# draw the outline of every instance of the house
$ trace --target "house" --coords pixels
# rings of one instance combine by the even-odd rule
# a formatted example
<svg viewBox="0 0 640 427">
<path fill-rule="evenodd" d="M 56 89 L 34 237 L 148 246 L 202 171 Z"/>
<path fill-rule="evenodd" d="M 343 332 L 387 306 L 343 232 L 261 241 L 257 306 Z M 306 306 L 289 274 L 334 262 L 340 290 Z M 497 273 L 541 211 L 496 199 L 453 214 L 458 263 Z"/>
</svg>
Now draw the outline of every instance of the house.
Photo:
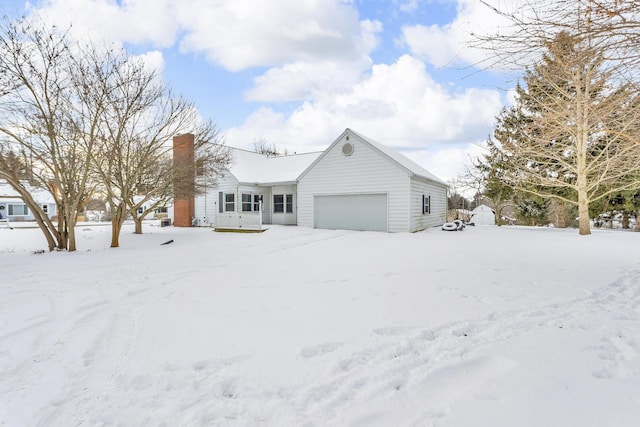
<svg viewBox="0 0 640 427">
<path fill-rule="evenodd" d="M 0 220 L 17 221 L 33 221 L 34 217 L 31 211 L 21 198 L 18 192 L 4 180 L 0 180 Z M 33 187 L 32 189 L 27 183 L 25 186 L 34 199 L 42 208 L 49 218 L 53 218 L 56 214 L 56 204 L 54 198 L 48 191 Z"/>
<path fill-rule="evenodd" d="M 324 152 L 272 157 L 233 148 L 234 160 L 224 175 L 210 188 L 194 199 L 192 208 L 194 223 L 222 228 L 258 228 L 265 224 L 295 225 L 315 228 L 361 230 L 395 232 L 413 232 L 445 223 L 447 206 L 447 184 L 404 156 L 350 129 L 346 129 Z M 179 218 L 190 214 L 189 209 L 180 207 L 177 199 L 174 205 L 175 224 L 187 224 L 186 218 Z M 182 139 L 174 140 L 174 157 L 176 145 L 180 151 L 184 148 Z M 191 202 L 187 200 L 183 205 L 188 207 Z"/>
<path fill-rule="evenodd" d="M 488 206 L 483 204 L 481 204 L 474 209 L 471 216 L 470 221 L 475 225 L 495 225 L 496 223 L 495 211 Z"/>
</svg>

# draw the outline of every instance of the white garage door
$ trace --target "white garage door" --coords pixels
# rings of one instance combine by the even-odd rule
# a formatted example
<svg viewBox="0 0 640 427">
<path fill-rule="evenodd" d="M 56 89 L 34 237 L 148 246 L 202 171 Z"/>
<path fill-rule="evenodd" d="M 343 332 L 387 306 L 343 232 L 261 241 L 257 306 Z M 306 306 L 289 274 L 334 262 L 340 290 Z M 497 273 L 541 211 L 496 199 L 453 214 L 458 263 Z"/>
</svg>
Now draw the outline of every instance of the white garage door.
<svg viewBox="0 0 640 427">
<path fill-rule="evenodd" d="M 346 195 L 314 196 L 314 227 L 322 229 L 343 229 L 350 230 L 387 231 L 387 194 L 359 194 L 357 195 Z"/>
</svg>

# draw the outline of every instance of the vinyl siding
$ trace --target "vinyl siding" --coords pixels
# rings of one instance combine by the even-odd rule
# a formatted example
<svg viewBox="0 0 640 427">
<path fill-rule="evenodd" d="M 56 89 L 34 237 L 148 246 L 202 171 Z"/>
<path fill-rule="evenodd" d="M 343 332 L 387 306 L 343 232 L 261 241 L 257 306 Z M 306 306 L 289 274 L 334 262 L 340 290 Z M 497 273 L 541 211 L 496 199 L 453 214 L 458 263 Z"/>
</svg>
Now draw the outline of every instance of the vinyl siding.
<svg viewBox="0 0 640 427">
<path fill-rule="evenodd" d="M 273 186 L 271 189 L 271 194 L 269 202 L 270 203 L 271 223 L 283 225 L 297 225 L 297 200 L 296 185 L 288 185 L 286 186 Z M 273 195 L 277 195 L 282 193 L 283 195 L 290 194 L 293 196 L 293 213 L 277 213 L 273 212 Z"/>
<path fill-rule="evenodd" d="M 227 193 L 236 193 L 238 182 L 236 178 L 228 172 L 227 174 L 217 179 L 215 187 L 207 187 L 206 193 L 196 196 L 195 201 L 195 217 L 200 220 L 200 225 L 215 226 L 215 219 L 218 212 L 218 193 L 221 191 Z M 236 208 L 238 208 L 238 200 L 236 195 Z"/>
<path fill-rule="evenodd" d="M 386 193 L 388 202 L 388 232 L 405 232 L 409 230 L 409 214 L 410 178 L 406 171 L 369 145 L 362 142 L 356 135 L 350 135 L 349 143 L 354 144 L 354 152 L 350 157 L 342 154 L 342 147 L 346 141 L 339 141 L 302 176 L 298 184 L 298 208 L 297 217 L 299 226 L 313 227 L 314 223 L 313 212 L 313 196 L 319 195 L 359 194 L 370 193 Z"/>
<path fill-rule="evenodd" d="M 438 226 L 446 222 L 447 202 L 447 188 L 441 185 L 425 180 L 417 178 L 411 178 L 411 204 L 410 217 L 411 225 L 410 232 L 423 230 L 429 227 Z M 431 196 L 431 213 L 422 214 L 423 195 L 427 196 Z"/>
<path fill-rule="evenodd" d="M 264 187 L 253 185 L 240 185 L 238 180 L 230 173 L 228 173 L 222 177 L 219 177 L 215 186 L 207 188 L 206 193 L 196 196 L 195 201 L 195 215 L 200 221 L 200 225 L 206 225 L 215 226 L 215 219 L 219 211 L 218 200 L 219 202 L 219 192 L 235 194 L 235 202 L 236 212 L 241 211 L 241 197 L 242 193 L 263 194 L 263 215 L 262 219 L 264 224 L 271 224 L 271 189 L 268 187 Z"/>
</svg>

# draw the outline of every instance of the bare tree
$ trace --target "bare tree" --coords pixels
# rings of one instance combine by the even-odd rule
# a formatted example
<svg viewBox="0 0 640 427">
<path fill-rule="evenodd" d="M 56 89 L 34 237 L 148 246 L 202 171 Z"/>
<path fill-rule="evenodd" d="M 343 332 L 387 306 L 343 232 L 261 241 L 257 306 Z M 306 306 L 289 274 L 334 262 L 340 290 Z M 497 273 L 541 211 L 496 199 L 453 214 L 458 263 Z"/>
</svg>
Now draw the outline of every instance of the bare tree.
<svg viewBox="0 0 640 427">
<path fill-rule="evenodd" d="M 505 134 L 499 142 L 513 168 L 512 180 L 520 189 L 545 198 L 553 198 L 578 206 L 579 234 L 590 234 L 589 204 L 612 193 L 638 187 L 639 182 L 637 171 L 640 164 L 638 78 L 637 67 L 640 62 L 638 46 L 640 28 L 638 24 L 639 2 L 628 0 L 590 0 L 546 2 L 529 0 L 518 9 L 510 11 L 495 10 L 509 19 L 513 25 L 508 34 L 479 36 L 479 45 L 491 51 L 490 59 L 496 63 L 518 65 L 530 63 L 532 58 L 542 58 L 527 68 L 524 87 L 518 87 L 519 100 L 511 113 L 520 120 L 521 126 L 511 135 Z"/>
<path fill-rule="evenodd" d="M 253 146 L 255 153 L 263 154 L 269 157 L 288 156 L 286 155 L 292 154 L 286 148 L 282 149 L 278 148 L 275 143 L 271 142 L 264 138 L 259 138 L 253 141 Z"/>
<path fill-rule="evenodd" d="M 156 154 L 154 159 L 152 155 L 145 164 L 140 164 L 139 175 L 141 185 L 138 187 L 137 196 L 129 206 L 129 211 L 135 223 L 135 234 L 142 234 L 142 221 L 152 212 L 159 208 L 164 207 L 176 198 L 192 197 L 205 191 L 206 187 L 214 185 L 216 180 L 231 161 L 232 153 L 223 143 L 222 137 L 220 132 L 212 121 L 200 122 L 197 117 L 193 117 L 192 131 L 194 135 L 194 160 L 188 162 L 181 158 L 172 157 L 165 144 Z M 193 185 L 181 185 L 186 182 L 193 183 Z"/>
<path fill-rule="evenodd" d="M 120 233 L 125 220 L 130 214 L 136 223 L 135 233 L 142 234 L 142 220 L 155 209 L 165 205 L 174 197 L 174 184 L 182 175 L 196 172 L 196 166 L 209 169 L 225 166 L 228 161 L 225 157 L 226 148 L 222 146 L 219 132 L 212 122 L 203 122 L 193 104 L 180 97 L 174 96 L 166 86 L 158 82 L 156 74 L 146 68 L 145 64 L 121 51 L 94 54 L 99 84 L 105 94 L 103 113 L 100 119 L 100 144 L 93 157 L 95 168 L 110 207 L 112 219 L 112 234 L 111 247 L 118 247 Z M 196 145 L 197 163 L 181 164 L 173 161 L 171 140 L 172 136 L 194 130 L 198 136 Z M 104 69 L 113 70 L 105 74 Z"/>
<path fill-rule="evenodd" d="M 90 163 L 87 153 L 92 152 L 95 141 L 95 120 L 82 121 L 84 107 L 78 103 L 80 93 L 88 89 L 75 86 L 73 76 L 82 54 L 72 49 L 66 34 L 32 21 L 22 20 L 10 23 L 6 17 L 0 26 L 0 119 L 0 131 L 2 146 L 0 150 L 0 174 L 19 192 L 33 214 L 47 240 L 50 250 L 55 247 L 72 251 L 77 250 L 74 230 L 78 211 L 91 192 Z M 43 210 L 28 194 L 15 167 L 10 160 L 9 155 L 15 155 L 30 159 L 29 176 L 32 185 L 49 190 L 56 200 L 58 221 L 55 226 Z"/>
<path fill-rule="evenodd" d="M 137 231 L 141 233 L 141 221 L 147 213 L 136 214 L 142 204 L 165 205 L 175 190 L 173 183 L 180 174 L 195 173 L 196 165 L 181 165 L 171 161 L 171 137 L 176 134 L 195 131 L 198 135 L 196 150 L 199 169 L 208 171 L 208 177 L 215 176 L 215 171 L 228 163 L 230 154 L 221 144 L 219 132 L 212 123 L 201 120 L 193 104 L 171 93 L 141 61 L 132 58 L 123 51 L 92 45 L 82 45 L 71 40 L 66 33 L 26 20 L 11 22 L 5 19 L 0 28 L 0 175 L 19 192 L 45 235 L 50 249 L 58 248 L 76 251 L 75 228 L 78 213 L 95 193 L 104 196 L 111 207 L 112 220 L 112 246 L 117 248 L 122 224 L 129 213 L 134 216 Z M 58 221 L 56 225 L 33 199 L 24 183 L 26 178 L 30 184 L 50 191 L 56 201 Z"/>
</svg>

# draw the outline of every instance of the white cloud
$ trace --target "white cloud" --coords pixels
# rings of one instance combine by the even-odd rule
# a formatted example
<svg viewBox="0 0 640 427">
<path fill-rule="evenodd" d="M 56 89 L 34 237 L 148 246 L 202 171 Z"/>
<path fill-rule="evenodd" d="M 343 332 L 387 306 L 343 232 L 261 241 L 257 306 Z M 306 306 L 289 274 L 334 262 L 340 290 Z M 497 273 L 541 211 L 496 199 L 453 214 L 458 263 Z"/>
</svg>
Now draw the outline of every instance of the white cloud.
<svg viewBox="0 0 640 427">
<path fill-rule="evenodd" d="M 188 7 L 178 7 L 178 18 L 185 32 L 180 48 L 187 52 L 203 52 L 209 60 L 233 71 L 258 66 L 271 66 L 294 62 L 338 60 L 352 60 L 368 54 L 376 44 L 375 35 L 380 29 L 380 23 L 366 21 L 360 22 L 357 11 L 354 7 L 336 0 L 291 1 L 287 0 L 274 0 L 267 2 L 257 2 L 250 0 L 241 0 L 214 4 L 203 0 L 194 2 Z"/>
<path fill-rule="evenodd" d="M 459 177 L 465 166 L 471 165 L 471 160 L 476 158 L 484 152 L 485 143 L 479 141 L 453 146 L 440 145 L 428 150 L 419 150 L 403 151 L 404 155 L 421 165 L 438 177 L 446 182 L 449 182 Z"/>
<path fill-rule="evenodd" d="M 67 26 L 72 25 L 72 33 L 80 37 L 89 37 L 94 40 L 120 44 L 124 42 L 135 43 L 149 43 L 158 47 L 168 47 L 175 43 L 178 25 L 173 16 L 172 9 L 173 0 L 123 0 L 121 5 L 111 0 L 45 0 L 40 7 L 31 7 L 31 10 L 39 14 L 43 19 L 61 26 Z"/>
<path fill-rule="evenodd" d="M 346 90 L 358 82 L 362 77 L 363 73 L 371 69 L 371 60 L 366 57 L 359 60 L 339 62 L 333 61 L 307 62 L 299 62 L 287 63 L 280 67 L 274 67 L 254 79 L 254 86 L 245 93 L 245 98 L 251 101 L 274 102 L 281 102 L 310 99 L 322 92 L 329 92 L 334 93 Z"/>
<path fill-rule="evenodd" d="M 290 114 L 277 113 L 269 108 L 262 108 L 252 113 L 241 126 L 231 129 L 227 133 L 227 143 L 233 146 L 249 147 L 255 138 L 265 138 L 281 146 L 299 152 L 324 149 L 345 128 L 350 127 L 385 144 L 401 150 L 422 149 L 426 150 L 444 144 L 467 144 L 488 134 L 503 103 L 500 93 L 494 90 L 469 89 L 463 90 L 435 82 L 426 71 L 423 62 L 406 54 L 391 65 L 374 65 L 371 72 L 347 91 L 318 93 Z"/>
<path fill-rule="evenodd" d="M 408 46 L 412 54 L 438 67 L 442 67 L 453 64 L 480 64 L 487 67 L 489 54 L 486 50 L 469 47 L 475 38 L 473 34 L 488 34 L 499 32 L 506 34 L 511 31 L 509 22 L 483 3 L 476 0 L 458 0 L 458 12 L 454 21 L 443 25 L 409 25 L 402 28 L 401 42 Z M 512 11 L 523 0 L 490 0 L 487 2 L 503 11 Z"/>
<path fill-rule="evenodd" d="M 162 51 L 154 50 L 138 55 L 133 56 L 142 61 L 148 71 L 152 71 L 158 74 L 162 73 L 165 64 L 164 57 Z"/>
<path fill-rule="evenodd" d="M 366 20 L 360 21 L 357 9 L 352 5 L 339 0 L 310 0 L 306 1 L 272 0 L 268 1 L 240 0 L 217 2 L 206 0 L 175 1 L 169 0 L 124 0 L 120 3 L 109 0 L 45 0 L 42 6 L 31 8 L 52 23 L 65 26 L 73 23 L 73 32 L 81 36 L 88 36 L 109 42 L 147 44 L 159 47 L 170 47 L 178 41 L 183 52 L 204 54 L 210 61 L 232 71 L 255 67 L 280 66 L 285 63 L 325 61 L 357 61 L 368 55 L 378 42 L 376 34 L 382 30 L 381 22 Z"/>
</svg>

